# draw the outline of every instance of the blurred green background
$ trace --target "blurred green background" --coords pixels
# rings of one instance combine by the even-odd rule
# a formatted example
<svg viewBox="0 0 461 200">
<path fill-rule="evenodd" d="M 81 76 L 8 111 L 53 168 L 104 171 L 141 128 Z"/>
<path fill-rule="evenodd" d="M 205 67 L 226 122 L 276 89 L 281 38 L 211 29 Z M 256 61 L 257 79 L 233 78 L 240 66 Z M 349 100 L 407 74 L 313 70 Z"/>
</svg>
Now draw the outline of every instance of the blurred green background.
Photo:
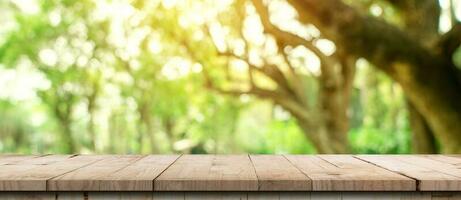
<svg viewBox="0 0 461 200">
<path fill-rule="evenodd" d="M 150 153 L 294 153 L 384 153 L 393 154 L 425 152 L 415 150 L 405 94 L 399 84 L 364 58 L 354 57 L 351 67 L 354 75 L 348 77 L 349 83 L 340 78 L 330 80 L 319 56 L 333 57 L 340 49 L 333 41 L 323 36 L 315 26 L 300 23 L 293 8 L 283 0 L 270 1 L 271 21 L 282 29 L 312 42 L 318 52 L 306 47 L 293 45 L 284 47 L 265 30 L 252 3 L 244 1 L 178 0 L 94 0 L 1 0 L 0 8 L 0 153 L 117 153 L 121 154 Z M 344 2 L 363 13 L 383 20 L 398 27 L 402 24 L 401 14 L 388 1 L 360 0 Z M 460 1 L 441 0 L 437 2 L 440 10 L 439 34 L 446 33 L 456 22 L 456 14 L 461 8 Z M 340 123 L 341 140 L 329 132 L 329 123 Z M 339 80 L 346 88 L 328 91 L 329 81 Z M 345 143 L 336 149 L 319 149 L 329 145 L 318 142 Z M 430 141 L 434 146 L 432 153 L 439 153 L 441 144 L 434 138 Z M 317 136 L 333 137 L 328 140 L 312 139 Z M 460 64 L 461 52 L 453 58 Z M 290 87 L 284 91 L 283 81 Z M 337 97 L 339 102 L 327 103 Z M 294 99 L 299 103 L 292 107 Z"/>
</svg>

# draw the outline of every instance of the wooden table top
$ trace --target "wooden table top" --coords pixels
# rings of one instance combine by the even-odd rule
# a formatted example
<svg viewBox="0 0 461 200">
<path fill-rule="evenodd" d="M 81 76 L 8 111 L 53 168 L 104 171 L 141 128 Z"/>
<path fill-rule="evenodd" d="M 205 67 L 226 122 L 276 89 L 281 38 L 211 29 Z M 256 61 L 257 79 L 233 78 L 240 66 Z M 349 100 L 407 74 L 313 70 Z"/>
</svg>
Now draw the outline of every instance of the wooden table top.
<svg viewBox="0 0 461 200">
<path fill-rule="evenodd" d="M 419 156 L 411 155 L 34 155 L 0 155 L 0 191 L 461 191 L 461 156 L 453 155 L 423 155 Z"/>
</svg>

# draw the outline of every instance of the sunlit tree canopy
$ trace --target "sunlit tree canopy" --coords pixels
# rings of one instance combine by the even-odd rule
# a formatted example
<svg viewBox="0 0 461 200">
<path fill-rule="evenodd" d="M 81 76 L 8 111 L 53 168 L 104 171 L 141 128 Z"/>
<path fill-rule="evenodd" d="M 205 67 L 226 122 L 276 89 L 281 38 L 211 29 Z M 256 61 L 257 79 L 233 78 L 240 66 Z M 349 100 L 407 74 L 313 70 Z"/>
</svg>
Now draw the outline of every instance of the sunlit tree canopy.
<svg viewBox="0 0 461 200">
<path fill-rule="evenodd" d="M 41 153 L 341 153 L 460 153 L 461 149 L 461 42 L 461 0 L 270 0 L 148 0 L 2 0 L 0 6 L 0 152 Z"/>
</svg>

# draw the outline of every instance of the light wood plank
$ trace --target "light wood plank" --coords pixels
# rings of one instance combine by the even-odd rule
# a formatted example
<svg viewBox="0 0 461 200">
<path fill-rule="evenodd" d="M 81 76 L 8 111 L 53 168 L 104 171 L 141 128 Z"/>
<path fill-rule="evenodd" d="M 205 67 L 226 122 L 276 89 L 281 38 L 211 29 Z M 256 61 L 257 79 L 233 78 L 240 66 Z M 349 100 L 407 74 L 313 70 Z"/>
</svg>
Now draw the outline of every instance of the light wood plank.
<svg viewBox="0 0 461 200">
<path fill-rule="evenodd" d="M 336 156 L 334 155 L 314 156 L 292 155 L 288 155 L 285 157 L 312 180 L 313 191 L 408 191 L 415 190 L 416 186 L 416 182 L 411 179 L 383 169 L 349 156 L 342 155 Z"/>
<path fill-rule="evenodd" d="M 124 156 L 105 156 L 106 158 L 86 166 L 65 174 L 54 178 L 47 181 L 48 190 L 53 191 L 104 191 L 101 187 L 102 180 L 106 177 L 111 175 L 116 172 L 126 167 L 132 163 L 142 158 L 144 156 L 134 155 L 128 155 Z"/>
<path fill-rule="evenodd" d="M 155 190 L 160 191 L 249 191 L 258 189 L 258 185 L 257 178 L 250 160 L 247 155 L 185 155 L 181 157 L 155 180 L 154 185 Z"/>
<path fill-rule="evenodd" d="M 422 157 L 430 158 L 430 159 L 445 163 L 454 165 L 459 166 L 461 166 L 461 158 L 457 157 L 441 155 L 426 155 Z"/>
<path fill-rule="evenodd" d="M 39 155 L 5 155 L 1 157 L 0 158 L 0 165 L 13 164 L 21 161 L 36 158 L 41 156 Z"/>
<path fill-rule="evenodd" d="M 71 158 L 71 157 L 75 157 L 77 155 L 43 155 L 45 156 L 40 156 L 29 159 L 22 160 L 11 163 L 9 164 L 16 165 L 47 165 Z"/>
<path fill-rule="evenodd" d="M 461 178 L 461 170 L 460 166 L 456 166 L 456 164 L 452 164 L 440 161 L 435 160 L 428 158 L 420 156 L 408 155 L 401 155 L 397 156 L 392 156 L 403 162 L 412 163 L 410 164 L 416 165 L 421 167 L 425 167 L 436 171 Z"/>
<path fill-rule="evenodd" d="M 398 156 L 394 156 L 366 155 L 356 156 L 361 159 L 369 162 L 392 171 L 402 174 L 415 179 L 419 182 L 418 186 L 419 186 L 418 190 L 423 191 L 457 191 L 461 190 L 461 178 L 443 173 L 432 169 L 428 168 L 429 166 L 424 167 L 413 164 L 413 163 L 398 159 Z"/>
<path fill-rule="evenodd" d="M 255 169 L 258 178 L 259 188 L 260 191 L 308 191 L 312 188 L 311 184 L 311 180 L 294 166 L 284 157 L 280 155 L 249 155 Z"/>
<path fill-rule="evenodd" d="M 47 186 L 46 181 L 51 178 L 65 173 L 78 168 L 95 161 L 92 156 L 88 157 L 54 156 L 50 156 L 49 159 L 42 159 L 47 157 L 40 157 L 38 161 L 31 161 L 35 159 L 24 160 L 28 162 L 23 162 L 10 165 L 0 165 L 0 191 L 46 191 Z"/>
<path fill-rule="evenodd" d="M 100 190 L 107 191 L 153 191 L 154 185 L 154 179 L 157 177 L 179 157 L 179 155 L 151 155 L 145 157 L 122 169 L 116 172 L 106 176 L 100 178 Z"/>
</svg>

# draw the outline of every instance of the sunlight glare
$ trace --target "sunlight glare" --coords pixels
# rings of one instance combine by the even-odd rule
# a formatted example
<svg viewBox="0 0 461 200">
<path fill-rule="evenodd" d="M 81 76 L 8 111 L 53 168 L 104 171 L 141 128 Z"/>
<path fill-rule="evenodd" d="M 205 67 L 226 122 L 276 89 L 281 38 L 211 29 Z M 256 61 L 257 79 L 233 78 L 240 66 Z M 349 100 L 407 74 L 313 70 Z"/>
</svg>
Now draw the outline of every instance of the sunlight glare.
<svg viewBox="0 0 461 200">
<path fill-rule="evenodd" d="M 49 66 L 53 66 L 57 64 L 58 59 L 57 54 L 54 50 L 47 48 L 45 49 L 40 50 L 39 54 L 39 58 L 42 63 Z"/>
<path fill-rule="evenodd" d="M 180 57 L 173 57 L 162 67 L 161 71 L 161 75 L 167 79 L 168 80 L 173 80 L 181 78 L 186 76 L 190 73 L 191 67 L 191 65 L 190 61 Z"/>
</svg>

